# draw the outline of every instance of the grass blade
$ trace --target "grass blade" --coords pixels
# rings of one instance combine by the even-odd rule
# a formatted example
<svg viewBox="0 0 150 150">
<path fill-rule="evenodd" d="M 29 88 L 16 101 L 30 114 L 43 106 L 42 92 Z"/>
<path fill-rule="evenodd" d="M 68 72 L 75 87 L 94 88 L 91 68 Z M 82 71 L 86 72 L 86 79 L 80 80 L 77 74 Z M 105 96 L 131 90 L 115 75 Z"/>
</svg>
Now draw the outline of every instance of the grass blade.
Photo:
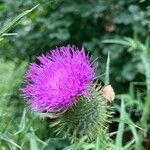
<svg viewBox="0 0 150 150">
<path fill-rule="evenodd" d="M 3 34 L 9 31 L 11 27 L 12 27 L 18 23 L 21 19 L 29 13 L 33 11 L 33 10 L 39 6 L 39 4 L 37 5 L 31 9 L 25 11 L 16 17 L 15 16 L 14 20 L 11 21 L 7 26 L 3 27 L 0 31 L 0 36 L 3 36 Z"/>
<path fill-rule="evenodd" d="M 117 130 L 117 135 L 115 143 L 115 146 L 116 150 L 120 150 L 122 147 L 122 141 L 123 137 L 124 127 L 125 123 L 121 121 L 119 123 L 118 132 Z M 125 117 L 125 106 L 124 101 L 125 100 L 121 99 L 121 105 L 120 116 L 120 120 L 123 120 Z"/>
<path fill-rule="evenodd" d="M 109 84 L 109 80 L 110 66 L 110 52 L 108 52 L 107 60 L 106 67 L 105 81 L 105 85 L 108 85 Z"/>
</svg>

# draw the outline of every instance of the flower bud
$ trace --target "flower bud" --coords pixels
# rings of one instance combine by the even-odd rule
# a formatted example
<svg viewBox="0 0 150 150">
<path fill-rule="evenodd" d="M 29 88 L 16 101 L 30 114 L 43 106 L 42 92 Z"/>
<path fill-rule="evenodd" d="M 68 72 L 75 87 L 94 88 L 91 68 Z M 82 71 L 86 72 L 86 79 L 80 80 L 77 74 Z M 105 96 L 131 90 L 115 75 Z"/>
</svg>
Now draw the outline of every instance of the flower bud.
<svg viewBox="0 0 150 150">
<path fill-rule="evenodd" d="M 115 93 L 114 90 L 111 85 L 109 85 L 105 86 L 102 90 L 102 96 L 110 102 L 113 102 L 115 97 Z"/>
</svg>

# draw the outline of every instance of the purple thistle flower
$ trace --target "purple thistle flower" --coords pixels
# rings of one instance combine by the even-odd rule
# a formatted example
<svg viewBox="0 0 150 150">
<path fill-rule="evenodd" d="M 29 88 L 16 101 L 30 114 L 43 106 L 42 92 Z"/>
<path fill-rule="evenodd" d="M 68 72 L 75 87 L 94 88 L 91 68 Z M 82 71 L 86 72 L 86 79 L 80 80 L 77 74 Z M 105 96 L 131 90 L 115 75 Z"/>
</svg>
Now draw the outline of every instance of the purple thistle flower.
<svg viewBox="0 0 150 150">
<path fill-rule="evenodd" d="M 23 95 L 27 100 L 27 102 L 32 109 L 38 112 L 55 112 L 64 111 L 70 107 L 77 101 L 77 97 L 82 96 L 87 96 L 88 94 L 88 88 L 92 82 L 94 78 L 95 74 L 95 69 L 92 65 L 89 58 L 85 53 L 84 49 L 83 48 L 80 50 L 74 46 L 71 46 L 67 45 L 69 46 L 64 46 L 51 51 L 51 52 L 46 55 L 43 55 L 37 58 L 40 62 L 40 65 L 33 63 L 30 66 L 30 68 L 26 75 L 27 80 L 25 88 L 23 90 Z"/>
</svg>

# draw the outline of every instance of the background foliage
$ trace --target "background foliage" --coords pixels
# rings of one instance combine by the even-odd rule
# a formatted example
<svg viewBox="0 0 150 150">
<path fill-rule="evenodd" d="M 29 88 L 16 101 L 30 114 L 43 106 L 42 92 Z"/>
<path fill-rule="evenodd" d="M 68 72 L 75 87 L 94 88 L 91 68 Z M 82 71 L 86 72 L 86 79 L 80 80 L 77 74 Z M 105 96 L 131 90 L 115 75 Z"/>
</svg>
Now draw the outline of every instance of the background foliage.
<svg viewBox="0 0 150 150">
<path fill-rule="evenodd" d="M 61 0 L 55 0 L 51 1 L 43 0 L 19 0 L 0 0 L 0 28 L 7 26 L 12 19 L 16 16 L 27 10 L 32 8 L 39 3 L 40 4 L 36 9 L 29 13 L 15 26 L 8 33 L 16 33 L 8 36 L 3 34 L 4 39 L 0 41 L 0 128 L 0 144 L 3 149 L 15 149 L 16 147 L 24 149 L 48 149 L 53 150 L 58 149 L 62 149 L 68 145 L 70 145 L 69 141 L 54 137 L 53 129 L 49 127 L 49 120 L 44 120 L 44 123 L 34 114 L 24 110 L 25 104 L 21 97 L 21 89 L 25 72 L 29 63 L 36 60 L 36 56 L 49 51 L 51 49 L 64 44 L 74 44 L 80 47 L 84 46 L 90 54 L 99 60 L 99 67 L 97 73 L 103 83 L 104 79 L 105 67 L 108 50 L 110 52 L 110 82 L 113 86 L 117 94 L 116 105 L 116 113 L 114 123 L 110 127 L 110 132 L 114 132 L 115 144 L 114 149 L 121 149 L 135 148 L 141 150 L 143 144 L 148 147 L 148 132 L 149 128 L 148 117 L 144 118 L 146 121 L 143 126 L 139 123 L 142 115 L 143 108 L 150 97 L 149 96 L 149 73 L 147 68 L 150 68 L 150 55 L 149 44 L 150 22 L 150 6 L 148 0 Z M 80 149 L 81 145 L 88 149 L 94 145 L 85 145 L 84 136 L 82 141 L 71 147 Z M 120 113 L 120 120 L 126 116 L 127 122 L 120 121 L 119 125 L 117 120 Z M 121 40 L 125 37 L 131 37 L 127 40 Z M 146 131 L 142 130 L 146 125 Z M 145 137 L 141 134 L 145 131 Z M 109 39 L 113 39 L 113 41 L 106 41 Z M 122 103 L 120 105 L 120 99 L 122 99 Z M 143 46 L 144 48 L 146 52 L 143 51 Z M 144 57 L 141 59 L 141 54 Z M 119 141 L 121 136 L 122 141 Z M 126 133 L 129 133 L 127 137 Z M 125 144 L 129 142 L 129 145 Z"/>
</svg>

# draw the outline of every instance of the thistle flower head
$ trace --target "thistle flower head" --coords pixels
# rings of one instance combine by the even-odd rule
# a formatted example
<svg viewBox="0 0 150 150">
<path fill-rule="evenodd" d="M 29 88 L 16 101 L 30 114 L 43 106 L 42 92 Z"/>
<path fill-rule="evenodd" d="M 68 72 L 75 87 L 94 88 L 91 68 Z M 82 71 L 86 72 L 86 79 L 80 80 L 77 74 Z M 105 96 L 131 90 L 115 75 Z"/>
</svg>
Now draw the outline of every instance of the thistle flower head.
<svg viewBox="0 0 150 150">
<path fill-rule="evenodd" d="M 23 94 L 32 109 L 39 112 L 54 112 L 63 111 L 67 109 L 72 106 L 76 102 L 78 97 L 80 96 L 84 96 L 88 95 L 88 88 L 92 82 L 94 78 L 95 73 L 95 69 L 92 65 L 89 58 L 85 53 L 84 49 L 82 48 L 81 50 L 73 46 L 65 46 L 57 48 L 56 49 L 45 55 L 38 57 L 39 62 L 41 63 L 39 65 L 34 63 L 31 64 L 26 76 L 27 80 L 25 88 L 23 90 Z"/>
</svg>

